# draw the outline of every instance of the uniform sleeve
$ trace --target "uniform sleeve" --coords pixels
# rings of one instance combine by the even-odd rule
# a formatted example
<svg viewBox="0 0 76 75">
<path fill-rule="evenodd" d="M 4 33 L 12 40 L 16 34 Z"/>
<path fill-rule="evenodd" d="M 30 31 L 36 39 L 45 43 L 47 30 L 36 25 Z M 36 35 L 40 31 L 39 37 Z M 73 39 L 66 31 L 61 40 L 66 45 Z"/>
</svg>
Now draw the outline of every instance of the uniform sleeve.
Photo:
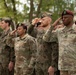
<svg viewBox="0 0 76 75">
<path fill-rule="evenodd" d="M 8 34 L 6 42 L 7 45 L 11 47 L 14 47 L 14 43 L 15 39 L 14 36 L 11 36 Z"/>
<path fill-rule="evenodd" d="M 51 66 L 55 68 L 55 72 L 58 68 L 58 43 L 54 42 L 51 43 L 52 49 L 52 59 Z"/>
<path fill-rule="evenodd" d="M 28 30 L 27 30 L 29 35 L 31 35 L 31 36 L 36 38 L 37 34 L 37 29 L 32 25 L 31 24 L 28 28 Z"/>
<path fill-rule="evenodd" d="M 36 48 L 37 50 L 36 46 L 37 48 L 35 39 L 31 39 L 29 42 L 30 47 L 31 57 L 30 62 L 28 67 L 32 68 L 33 67 L 34 67 L 36 59 Z"/>
<path fill-rule="evenodd" d="M 15 62 L 15 56 L 14 43 L 14 36 L 10 36 L 9 33 L 6 40 L 6 44 L 10 47 L 10 61 Z"/>
<path fill-rule="evenodd" d="M 15 62 L 15 52 L 14 47 L 11 47 L 10 57 L 10 61 Z"/>
<path fill-rule="evenodd" d="M 43 40 L 47 42 L 53 42 L 57 41 L 57 31 L 55 31 L 53 32 L 54 27 L 52 25 L 46 32 L 43 37 Z"/>
</svg>

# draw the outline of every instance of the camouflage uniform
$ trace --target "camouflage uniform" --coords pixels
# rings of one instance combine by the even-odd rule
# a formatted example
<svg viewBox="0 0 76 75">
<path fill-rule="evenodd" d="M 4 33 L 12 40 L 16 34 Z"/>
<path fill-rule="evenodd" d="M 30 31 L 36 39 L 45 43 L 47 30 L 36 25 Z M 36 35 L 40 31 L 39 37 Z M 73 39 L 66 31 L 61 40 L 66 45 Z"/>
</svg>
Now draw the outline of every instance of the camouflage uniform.
<svg viewBox="0 0 76 75">
<path fill-rule="evenodd" d="M 2 35 L 3 31 L 3 30 L 0 26 L 0 37 Z"/>
<path fill-rule="evenodd" d="M 6 42 L 8 33 L 11 31 L 9 30 L 6 32 L 2 32 L 2 34 L 0 36 L 0 75 L 10 75 L 10 71 L 8 69 L 8 65 L 11 60 L 13 63 L 14 59 L 14 51 L 13 47 L 9 47 Z"/>
<path fill-rule="evenodd" d="M 51 43 L 48 43 L 44 41 L 43 40 L 42 38 L 46 31 L 42 29 L 41 30 L 31 25 L 29 26 L 29 28 L 28 28 L 28 32 L 30 35 L 34 36 L 36 39 L 37 40 L 37 57 L 36 57 L 36 67 L 35 67 L 35 70 L 36 70 L 36 75 L 48 75 L 48 68 L 49 68 L 49 66 L 51 66 L 51 61 L 52 61 L 51 55 L 52 55 L 52 47 L 51 47 Z M 53 64 L 54 67 L 56 66 Z M 53 60 L 55 60 L 55 58 Z M 57 51 L 57 50 L 56 51 Z M 54 62 L 53 62 L 54 63 Z"/>
<path fill-rule="evenodd" d="M 50 27 L 50 28 L 46 33 L 43 38 L 44 40 L 49 42 L 56 41 L 57 41 L 58 38 L 59 46 L 59 60 L 58 64 L 59 70 L 64 71 L 76 71 L 76 25 L 74 24 L 72 24 L 74 25 L 69 28 L 66 27 L 66 26 L 57 30 L 55 31 L 57 32 L 52 32 L 53 28 L 54 27 Z"/>
<path fill-rule="evenodd" d="M 51 42 L 52 52 L 52 57 L 50 58 L 52 58 L 51 62 L 51 66 L 54 67 L 55 71 L 54 75 L 55 74 L 56 75 L 60 75 L 60 71 L 58 69 L 58 57 L 59 51 L 58 47 L 59 47 L 57 42 Z"/>
<path fill-rule="evenodd" d="M 23 38 L 18 37 L 13 39 L 14 43 L 15 54 L 16 58 L 15 65 L 15 75 L 33 75 L 34 67 L 35 63 L 35 59 L 36 53 L 35 55 L 36 51 L 36 43 L 34 38 L 27 34 L 22 37 Z M 12 42 L 11 41 L 11 36 L 8 41 Z"/>
</svg>

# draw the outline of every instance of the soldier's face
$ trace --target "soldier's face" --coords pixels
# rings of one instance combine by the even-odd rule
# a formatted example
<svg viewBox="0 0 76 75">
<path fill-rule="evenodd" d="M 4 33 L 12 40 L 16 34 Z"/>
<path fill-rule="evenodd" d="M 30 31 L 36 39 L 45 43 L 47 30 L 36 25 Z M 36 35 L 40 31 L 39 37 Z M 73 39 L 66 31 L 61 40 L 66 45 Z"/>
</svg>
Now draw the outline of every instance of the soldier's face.
<svg viewBox="0 0 76 75">
<path fill-rule="evenodd" d="M 41 24 L 43 27 L 44 27 L 48 25 L 49 25 L 51 19 L 48 17 L 44 17 L 43 19 L 42 17 Z"/>
<path fill-rule="evenodd" d="M 22 28 L 24 27 L 20 26 L 17 28 L 17 32 L 20 37 L 21 35 L 25 34 L 25 32 L 26 30 Z"/>
<path fill-rule="evenodd" d="M 1 28 L 5 30 L 6 29 L 8 25 L 5 21 L 1 21 Z"/>
<path fill-rule="evenodd" d="M 63 23 L 66 27 L 67 26 L 72 22 L 73 18 L 73 16 L 69 15 L 64 15 L 62 18 Z"/>
</svg>

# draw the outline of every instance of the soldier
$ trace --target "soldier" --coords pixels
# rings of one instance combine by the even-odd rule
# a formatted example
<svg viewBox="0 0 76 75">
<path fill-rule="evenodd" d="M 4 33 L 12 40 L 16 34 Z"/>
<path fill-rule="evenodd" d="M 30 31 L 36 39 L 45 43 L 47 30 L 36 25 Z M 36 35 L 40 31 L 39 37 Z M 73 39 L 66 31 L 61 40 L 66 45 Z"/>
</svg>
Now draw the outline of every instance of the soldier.
<svg viewBox="0 0 76 75">
<path fill-rule="evenodd" d="M 48 43 L 44 41 L 43 40 L 42 38 L 46 31 L 50 26 L 50 24 L 52 21 L 52 19 L 48 16 L 47 16 L 40 18 L 36 18 L 32 21 L 32 25 L 30 25 L 28 29 L 28 33 L 32 36 L 36 38 L 37 42 L 37 52 L 36 63 L 35 67 L 36 75 L 48 75 L 48 68 L 51 64 L 51 59 L 52 61 L 51 57 L 52 51 L 51 43 Z M 56 66 L 55 65 L 55 67 L 56 67 Z"/>
<path fill-rule="evenodd" d="M 0 18 L 0 36 L 3 31 L 2 27 L 1 29 L 1 24 L 2 18 Z"/>
<path fill-rule="evenodd" d="M 12 75 L 9 73 L 13 70 L 14 66 L 14 57 L 15 59 L 14 52 L 14 48 L 7 45 L 6 40 L 7 40 L 7 36 L 10 31 L 10 20 L 6 18 L 5 18 L 1 20 L 1 27 L 3 30 L 2 34 L 0 36 L 0 75 Z"/>
<path fill-rule="evenodd" d="M 64 10 L 62 13 L 62 17 L 58 19 L 58 21 L 54 22 L 49 29 L 48 31 L 47 29 L 47 31 L 43 37 L 44 40 L 48 42 L 57 41 L 58 41 L 59 45 L 59 56 L 58 67 L 60 71 L 60 75 L 76 75 L 76 50 L 75 52 L 76 48 L 76 26 L 73 21 L 73 19 L 74 15 L 72 11 L 68 10 Z M 56 30 L 57 31 L 53 32 L 52 31 L 55 25 L 56 26 L 59 20 L 60 21 L 61 20 L 62 20 L 64 25 L 64 27 Z"/>
<path fill-rule="evenodd" d="M 35 63 L 35 59 L 36 53 L 35 55 L 36 51 L 36 47 L 35 38 L 34 38 L 27 34 L 27 26 L 24 24 L 20 24 L 17 28 L 17 30 L 12 31 L 9 35 L 8 41 L 6 41 L 13 45 L 14 43 L 15 54 L 16 58 L 15 65 L 15 75 L 33 75 L 34 67 Z M 18 35 L 18 37 L 12 38 L 11 36 L 15 34 L 16 31 Z"/>
<path fill-rule="evenodd" d="M 56 75 L 60 75 L 60 71 L 58 69 L 58 61 L 59 49 L 58 42 L 54 41 L 56 42 L 51 42 L 52 50 L 52 61 L 50 67 L 49 66 L 48 71 L 49 75 Z M 62 24 L 58 24 L 60 25 L 55 26 L 53 31 L 57 30 L 56 29 L 64 27 L 64 25 Z M 53 68 L 52 69 L 52 67 L 53 67 Z M 53 73 L 54 73 L 55 74 L 53 74 Z"/>
</svg>

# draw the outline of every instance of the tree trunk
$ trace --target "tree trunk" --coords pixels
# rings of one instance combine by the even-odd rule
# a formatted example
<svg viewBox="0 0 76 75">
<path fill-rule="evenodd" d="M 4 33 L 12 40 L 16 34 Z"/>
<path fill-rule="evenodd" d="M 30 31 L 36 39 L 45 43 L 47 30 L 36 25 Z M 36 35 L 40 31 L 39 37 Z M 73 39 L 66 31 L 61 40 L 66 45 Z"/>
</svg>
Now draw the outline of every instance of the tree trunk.
<svg viewBox="0 0 76 75">
<path fill-rule="evenodd" d="M 42 0 L 40 0 L 38 6 L 36 17 L 37 15 L 37 18 L 40 12 L 40 9 L 42 4 Z"/>
<path fill-rule="evenodd" d="M 14 15 L 15 22 L 17 22 L 17 18 L 16 17 L 17 13 L 15 5 L 15 0 L 11 0 L 12 2 Z M 11 23 L 12 25 L 12 29 L 13 31 L 15 27 L 13 22 Z"/>
<path fill-rule="evenodd" d="M 30 7 L 29 18 L 29 22 L 31 22 L 33 17 L 33 6 L 34 8 L 33 4 L 33 0 L 30 0 Z"/>
<path fill-rule="evenodd" d="M 7 6 L 7 2 L 4 0 L 2 1 L 4 1 L 4 5 L 7 10 L 5 11 L 9 11 L 9 7 Z"/>
</svg>

